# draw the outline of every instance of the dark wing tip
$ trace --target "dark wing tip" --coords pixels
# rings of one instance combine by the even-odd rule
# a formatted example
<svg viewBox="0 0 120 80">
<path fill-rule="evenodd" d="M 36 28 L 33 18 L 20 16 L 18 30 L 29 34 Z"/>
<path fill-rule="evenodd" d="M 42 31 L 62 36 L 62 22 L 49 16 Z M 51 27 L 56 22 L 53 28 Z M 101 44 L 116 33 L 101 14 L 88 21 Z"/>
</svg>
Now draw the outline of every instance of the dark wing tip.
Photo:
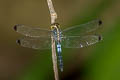
<svg viewBox="0 0 120 80">
<path fill-rule="evenodd" d="M 102 23 L 102 20 L 99 20 L 99 25 L 103 24 Z"/>
<path fill-rule="evenodd" d="M 102 36 L 99 35 L 98 38 L 99 42 L 100 41 L 102 40 Z"/>
<path fill-rule="evenodd" d="M 24 25 L 20 24 L 16 24 L 14 27 L 14 30 L 17 31 L 18 29 L 18 27 L 22 27 Z"/>
<path fill-rule="evenodd" d="M 17 40 L 16 43 L 20 45 L 21 45 L 21 41 L 19 40 Z"/>
<path fill-rule="evenodd" d="M 17 25 L 15 25 L 14 28 L 15 31 L 17 31 Z"/>
</svg>

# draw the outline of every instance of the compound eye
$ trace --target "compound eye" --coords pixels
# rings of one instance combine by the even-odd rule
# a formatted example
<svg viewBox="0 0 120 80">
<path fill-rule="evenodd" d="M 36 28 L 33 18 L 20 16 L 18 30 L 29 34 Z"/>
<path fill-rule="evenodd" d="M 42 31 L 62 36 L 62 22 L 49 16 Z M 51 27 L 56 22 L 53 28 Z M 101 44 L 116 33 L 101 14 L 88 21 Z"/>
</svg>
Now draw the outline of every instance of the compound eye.
<svg viewBox="0 0 120 80">
<path fill-rule="evenodd" d="M 54 30 L 54 26 L 51 26 L 51 30 Z"/>
</svg>

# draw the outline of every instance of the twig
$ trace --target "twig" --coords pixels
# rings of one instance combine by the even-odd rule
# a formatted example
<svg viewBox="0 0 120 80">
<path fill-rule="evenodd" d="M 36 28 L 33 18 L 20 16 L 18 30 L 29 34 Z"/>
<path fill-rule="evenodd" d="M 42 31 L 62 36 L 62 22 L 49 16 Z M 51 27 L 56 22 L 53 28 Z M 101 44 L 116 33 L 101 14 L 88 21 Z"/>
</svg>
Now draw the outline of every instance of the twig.
<svg viewBox="0 0 120 80">
<path fill-rule="evenodd" d="M 52 38 L 52 55 L 53 67 L 55 80 L 59 80 L 59 77 L 57 65 L 57 58 L 56 54 L 55 41 L 52 37 L 51 40 Z"/>
<path fill-rule="evenodd" d="M 57 18 L 57 13 L 55 11 L 51 0 L 47 0 L 48 5 L 51 17 L 51 24 L 55 23 L 55 21 Z"/>
<path fill-rule="evenodd" d="M 51 41 L 52 47 L 51 45 L 52 49 L 52 54 L 53 68 L 54 72 L 55 80 L 59 80 L 59 77 L 57 65 L 57 59 L 56 52 L 55 41 L 52 35 L 51 36 Z M 55 21 L 57 18 L 57 13 L 55 11 L 51 0 L 47 0 L 48 5 L 51 17 L 51 24 L 55 23 Z"/>
</svg>

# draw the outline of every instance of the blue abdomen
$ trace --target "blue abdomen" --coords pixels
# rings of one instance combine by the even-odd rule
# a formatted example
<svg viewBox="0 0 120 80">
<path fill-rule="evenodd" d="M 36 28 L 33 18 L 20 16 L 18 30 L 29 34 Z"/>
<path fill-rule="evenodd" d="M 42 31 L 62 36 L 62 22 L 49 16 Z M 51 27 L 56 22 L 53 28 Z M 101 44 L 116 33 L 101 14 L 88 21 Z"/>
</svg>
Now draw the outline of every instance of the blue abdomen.
<svg viewBox="0 0 120 80">
<path fill-rule="evenodd" d="M 59 67 L 62 73 L 63 69 L 63 64 L 62 53 L 61 44 L 59 43 L 58 42 L 57 47 L 58 59 L 59 63 Z"/>
<path fill-rule="evenodd" d="M 57 45 L 57 52 L 60 53 L 62 52 L 61 48 L 61 44 L 59 42 Z"/>
</svg>

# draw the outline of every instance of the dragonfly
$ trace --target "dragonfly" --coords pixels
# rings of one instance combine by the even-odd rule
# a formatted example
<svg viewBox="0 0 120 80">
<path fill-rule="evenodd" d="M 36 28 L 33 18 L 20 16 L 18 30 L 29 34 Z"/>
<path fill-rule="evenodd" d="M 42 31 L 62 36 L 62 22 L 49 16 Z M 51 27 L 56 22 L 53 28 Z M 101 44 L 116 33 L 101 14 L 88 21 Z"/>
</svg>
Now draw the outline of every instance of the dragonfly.
<svg viewBox="0 0 120 80">
<path fill-rule="evenodd" d="M 59 65 L 60 70 L 62 73 L 63 69 L 63 63 L 62 52 L 62 48 L 81 48 L 89 46 L 99 42 L 102 40 L 102 36 L 101 35 L 97 35 L 93 33 L 94 34 L 88 34 L 94 32 L 98 29 L 99 29 L 102 23 L 102 21 L 98 19 L 97 19 L 90 21 L 86 23 L 74 26 L 61 30 L 60 25 L 57 23 L 55 23 L 51 25 L 51 29 L 45 29 L 38 27 L 27 26 L 22 24 L 18 24 L 14 26 L 14 30 L 19 33 L 25 36 L 17 40 L 17 42 L 20 46 L 36 49 L 50 49 L 51 47 L 51 36 L 53 36 L 53 38 L 55 41 L 56 49 Z"/>
</svg>

